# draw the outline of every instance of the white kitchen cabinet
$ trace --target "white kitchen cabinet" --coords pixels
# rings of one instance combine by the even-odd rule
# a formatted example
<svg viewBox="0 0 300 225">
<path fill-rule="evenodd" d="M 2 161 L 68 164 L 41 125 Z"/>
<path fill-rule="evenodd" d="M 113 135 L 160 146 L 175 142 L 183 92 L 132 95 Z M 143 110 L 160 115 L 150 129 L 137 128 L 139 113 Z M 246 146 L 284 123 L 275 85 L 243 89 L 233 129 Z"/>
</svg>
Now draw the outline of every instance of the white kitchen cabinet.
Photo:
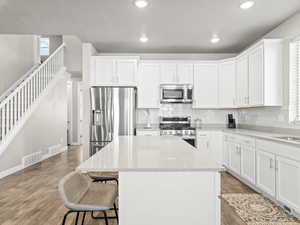
<svg viewBox="0 0 300 225">
<path fill-rule="evenodd" d="M 236 103 L 239 107 L 243 107 L 248 106 L 249 102 L 248 80 L 248 57 L 249 56 L 245 55 L 238 58 L 237 57 L 236 66 Z"/>
<path fill-rule="evenodd" d="M 277 156 L 276 161 L 277 165 L 276 166 L 276 192 L 277 192 L 276 196 L 278 201 L 289 207 L 295 209 L 299 214 L 300 210 L 300 163 L 296 161 L 288 159 L 284 157 Z"/>
<path fill-rule="evenodd" d="M 231 60 L 222 62 L 219 65 L 219 107 L 224 108 L 232 108 L 236 107 L 235 99 L 236 97 L 236 87 L 235 83 L 236 75 L 236 65 L 235 58 Z"/>
<path fill-rule="evenodd" d="M 259 148 L 258 148 L 256 152 L 257 155 L 256 160 L 257 180 L 256 184 L 260 189 L 264 191 L 268 194 L 274 197 L 275 197 L 276 192 L 275 175 L 276 171 L 275 170 L 275 155 L 271 153 L 264 151 Z"/>
<path fill-rule="evenodd" d="M 240 174 L 241 172 L 241 152 L 240 145 L 236 143 L 232 142 L 229 142 L 228 148 L 229 152 L 229 168 L 237 174 Z"/>
<path fill-rule="evenodd" d="M 225 167 L 229 167 L 229 153 L 230 143 L 227 139 L 227 138 L 226 134 L 224 137 L 223 144 L 223 164 Z"/>
<path fill-rule="evenodd" d="M 241 144 L 241 176 L 253 184 L 257 183 L 256 182 L 256 154 L 255 147 L 253 146 Z"/>
<path fill-rule="evenodd" d="M 106 86 L 110 85 L 115 86 L 115 85 L 130 86 L 136 86 L 136 78 L 138 63 L 138 57 L 123 57 L 117 58 L 119 57 L 99 56 L 92 56 L 91 62 L 90 85 L 93 86 Z"/>
<path fill-rule="evenodd" d="M 195 64 L 194 67 L 194 91 L 193 108 L 218 108 L 218 64 L 213 62 L 214 63 L 207 63 Z"/>
<path fill-rule="evenodd" d="M 138 108 L 159 108 L 160 106 L 160 97 L 159 93 L 160 79 L 160 64 L 156 63 L 152 63 L 142 62 L 141 64 L 140 62 L 139 72 L 137 77 L 138 83 Z"/>
<path fill-rule="evenodd" d="M 198 150 L 202 151 L 206 151 L 208 152 L 210 148 L 210 135 L 207 133 L 197 132 L 196 139 L 196 145 Z"/>
<path fill-rule="evenodd" d="M 194 68 L 194 67 L 193 63 L 178 63 L 177 65 L 177 69 L 178 83 L 183 84 L 193 84 Z"/>
<path fill-rule="evenodd" d="M 169 84 L 178 83 L 177 69 L 177 65 L 176 63 L 168 62 L 163 62 L 159 65 L 161 65 L 161 81 L 159 81 L 163 84 Z"/>
<path fill-rule="evenodd" d="M 260 106 L 264 105 L 264 92 L 263 94 L 264 88 L 264 69 L 263 65 L 264 59 L 264 49 L 262 45 L 256 48 L 249 53 L 249 105 L 252 106 Z"/>
</svg>

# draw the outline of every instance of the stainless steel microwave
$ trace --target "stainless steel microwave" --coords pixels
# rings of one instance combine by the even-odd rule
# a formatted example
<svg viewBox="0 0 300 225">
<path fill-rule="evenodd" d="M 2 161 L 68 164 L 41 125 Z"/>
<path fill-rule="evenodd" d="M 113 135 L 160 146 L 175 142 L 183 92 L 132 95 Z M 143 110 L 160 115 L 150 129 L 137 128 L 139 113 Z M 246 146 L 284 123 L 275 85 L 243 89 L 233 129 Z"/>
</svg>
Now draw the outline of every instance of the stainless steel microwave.
<svg viewBox="0 0 300 225">
<path fill-rule="evenodd" d="M 161 95 L 160 102 L 164 104 L 165 103 L 183 103 L 185 104 L 192 103 L 193 99 L 193 86 L 190 84 L 161 84 L 160 87 L 160 91 Z"/>
</svg>

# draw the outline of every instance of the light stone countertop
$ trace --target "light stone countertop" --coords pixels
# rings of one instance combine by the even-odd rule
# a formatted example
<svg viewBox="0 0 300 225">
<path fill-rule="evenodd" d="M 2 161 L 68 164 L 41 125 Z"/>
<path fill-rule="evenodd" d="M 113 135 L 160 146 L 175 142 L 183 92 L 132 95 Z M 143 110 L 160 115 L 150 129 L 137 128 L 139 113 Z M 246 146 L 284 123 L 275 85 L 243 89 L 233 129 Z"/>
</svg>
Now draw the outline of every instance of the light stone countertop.
<svg viewBox="0 0 300 225">
<path fill-rule="evenodd" d="M 172 136 L 120 136 L 101 150 L 81 164 L 78 168 L 81 172 L 98 171 L 168 171 L 219 171 L 222 169 L 222 165 L 218 164 L 208 152 L 201 152 L 178 137 Z"/>
</svg>

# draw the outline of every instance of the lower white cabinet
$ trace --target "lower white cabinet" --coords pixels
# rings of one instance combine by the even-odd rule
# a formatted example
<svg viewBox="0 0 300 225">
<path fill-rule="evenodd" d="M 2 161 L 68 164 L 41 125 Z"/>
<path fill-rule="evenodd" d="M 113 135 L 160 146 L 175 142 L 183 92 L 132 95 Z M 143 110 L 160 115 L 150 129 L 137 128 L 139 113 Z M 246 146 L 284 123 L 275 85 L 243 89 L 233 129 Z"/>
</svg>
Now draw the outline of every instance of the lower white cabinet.
<svg viewBox="0 0 300 225">
<path fill-rule="evenodd" d="M 257 183 L 256 182 L 256 154 L 255 147 L 251 146 L 243 145 L 241 147 L 241 176 L 253 184 Z"/>
<path fill-rule="evenodd" d="M 233 171 L 238 174 L 240 174 L 241 170 L 241 152 L 240 145 L 232 142 L 229 142 L 229 168 Z"/>
<path fill-rule="evenodd" d="M 257 186 L 268 194 L 274 197 L 275 197 L 276 192 L 275 185 L 275 172 L 276 174 L 275 167 L 275 155 L 271 153 L 263 151 L 259 149 L 258 149 L 256 153 L 257 155 L 257 160 L 256 158 L 257 166 Z"/>
<path fill-rule="evenodd" d="M 287 206 L 292 208 L 298 212 L 300 212 L 300 163 L 296 161 L 288 159 L 287 158 L 278 156 L 277 158 L 276 173 L 276 189 L 277 195 L 276 193 L 277 200 L 281 202 Z"/>
</svg>

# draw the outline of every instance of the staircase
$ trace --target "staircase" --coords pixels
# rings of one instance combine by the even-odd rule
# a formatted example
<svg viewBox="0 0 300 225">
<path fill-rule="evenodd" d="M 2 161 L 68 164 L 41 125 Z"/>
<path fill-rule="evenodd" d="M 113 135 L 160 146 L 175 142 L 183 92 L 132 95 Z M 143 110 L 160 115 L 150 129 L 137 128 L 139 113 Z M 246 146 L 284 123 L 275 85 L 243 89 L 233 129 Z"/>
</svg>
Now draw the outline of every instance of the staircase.
<svg viewBox="0 0 300 225">
<path fill-rule="evenodd" d="M 24 124 L 29 117 L 31 113 L 38 104 L 43 95 L 49 87 L 54 81 L 60 73 L 60 71 L 64 70 L 64 43 L 58 48 L 48 57 L 44 62 L 27 73 L 15 84 L 9 89 L 9 93 L 6 93 L 0 97 L 0 155 L 2 154 L 7 146 Z"/>
</svg>

